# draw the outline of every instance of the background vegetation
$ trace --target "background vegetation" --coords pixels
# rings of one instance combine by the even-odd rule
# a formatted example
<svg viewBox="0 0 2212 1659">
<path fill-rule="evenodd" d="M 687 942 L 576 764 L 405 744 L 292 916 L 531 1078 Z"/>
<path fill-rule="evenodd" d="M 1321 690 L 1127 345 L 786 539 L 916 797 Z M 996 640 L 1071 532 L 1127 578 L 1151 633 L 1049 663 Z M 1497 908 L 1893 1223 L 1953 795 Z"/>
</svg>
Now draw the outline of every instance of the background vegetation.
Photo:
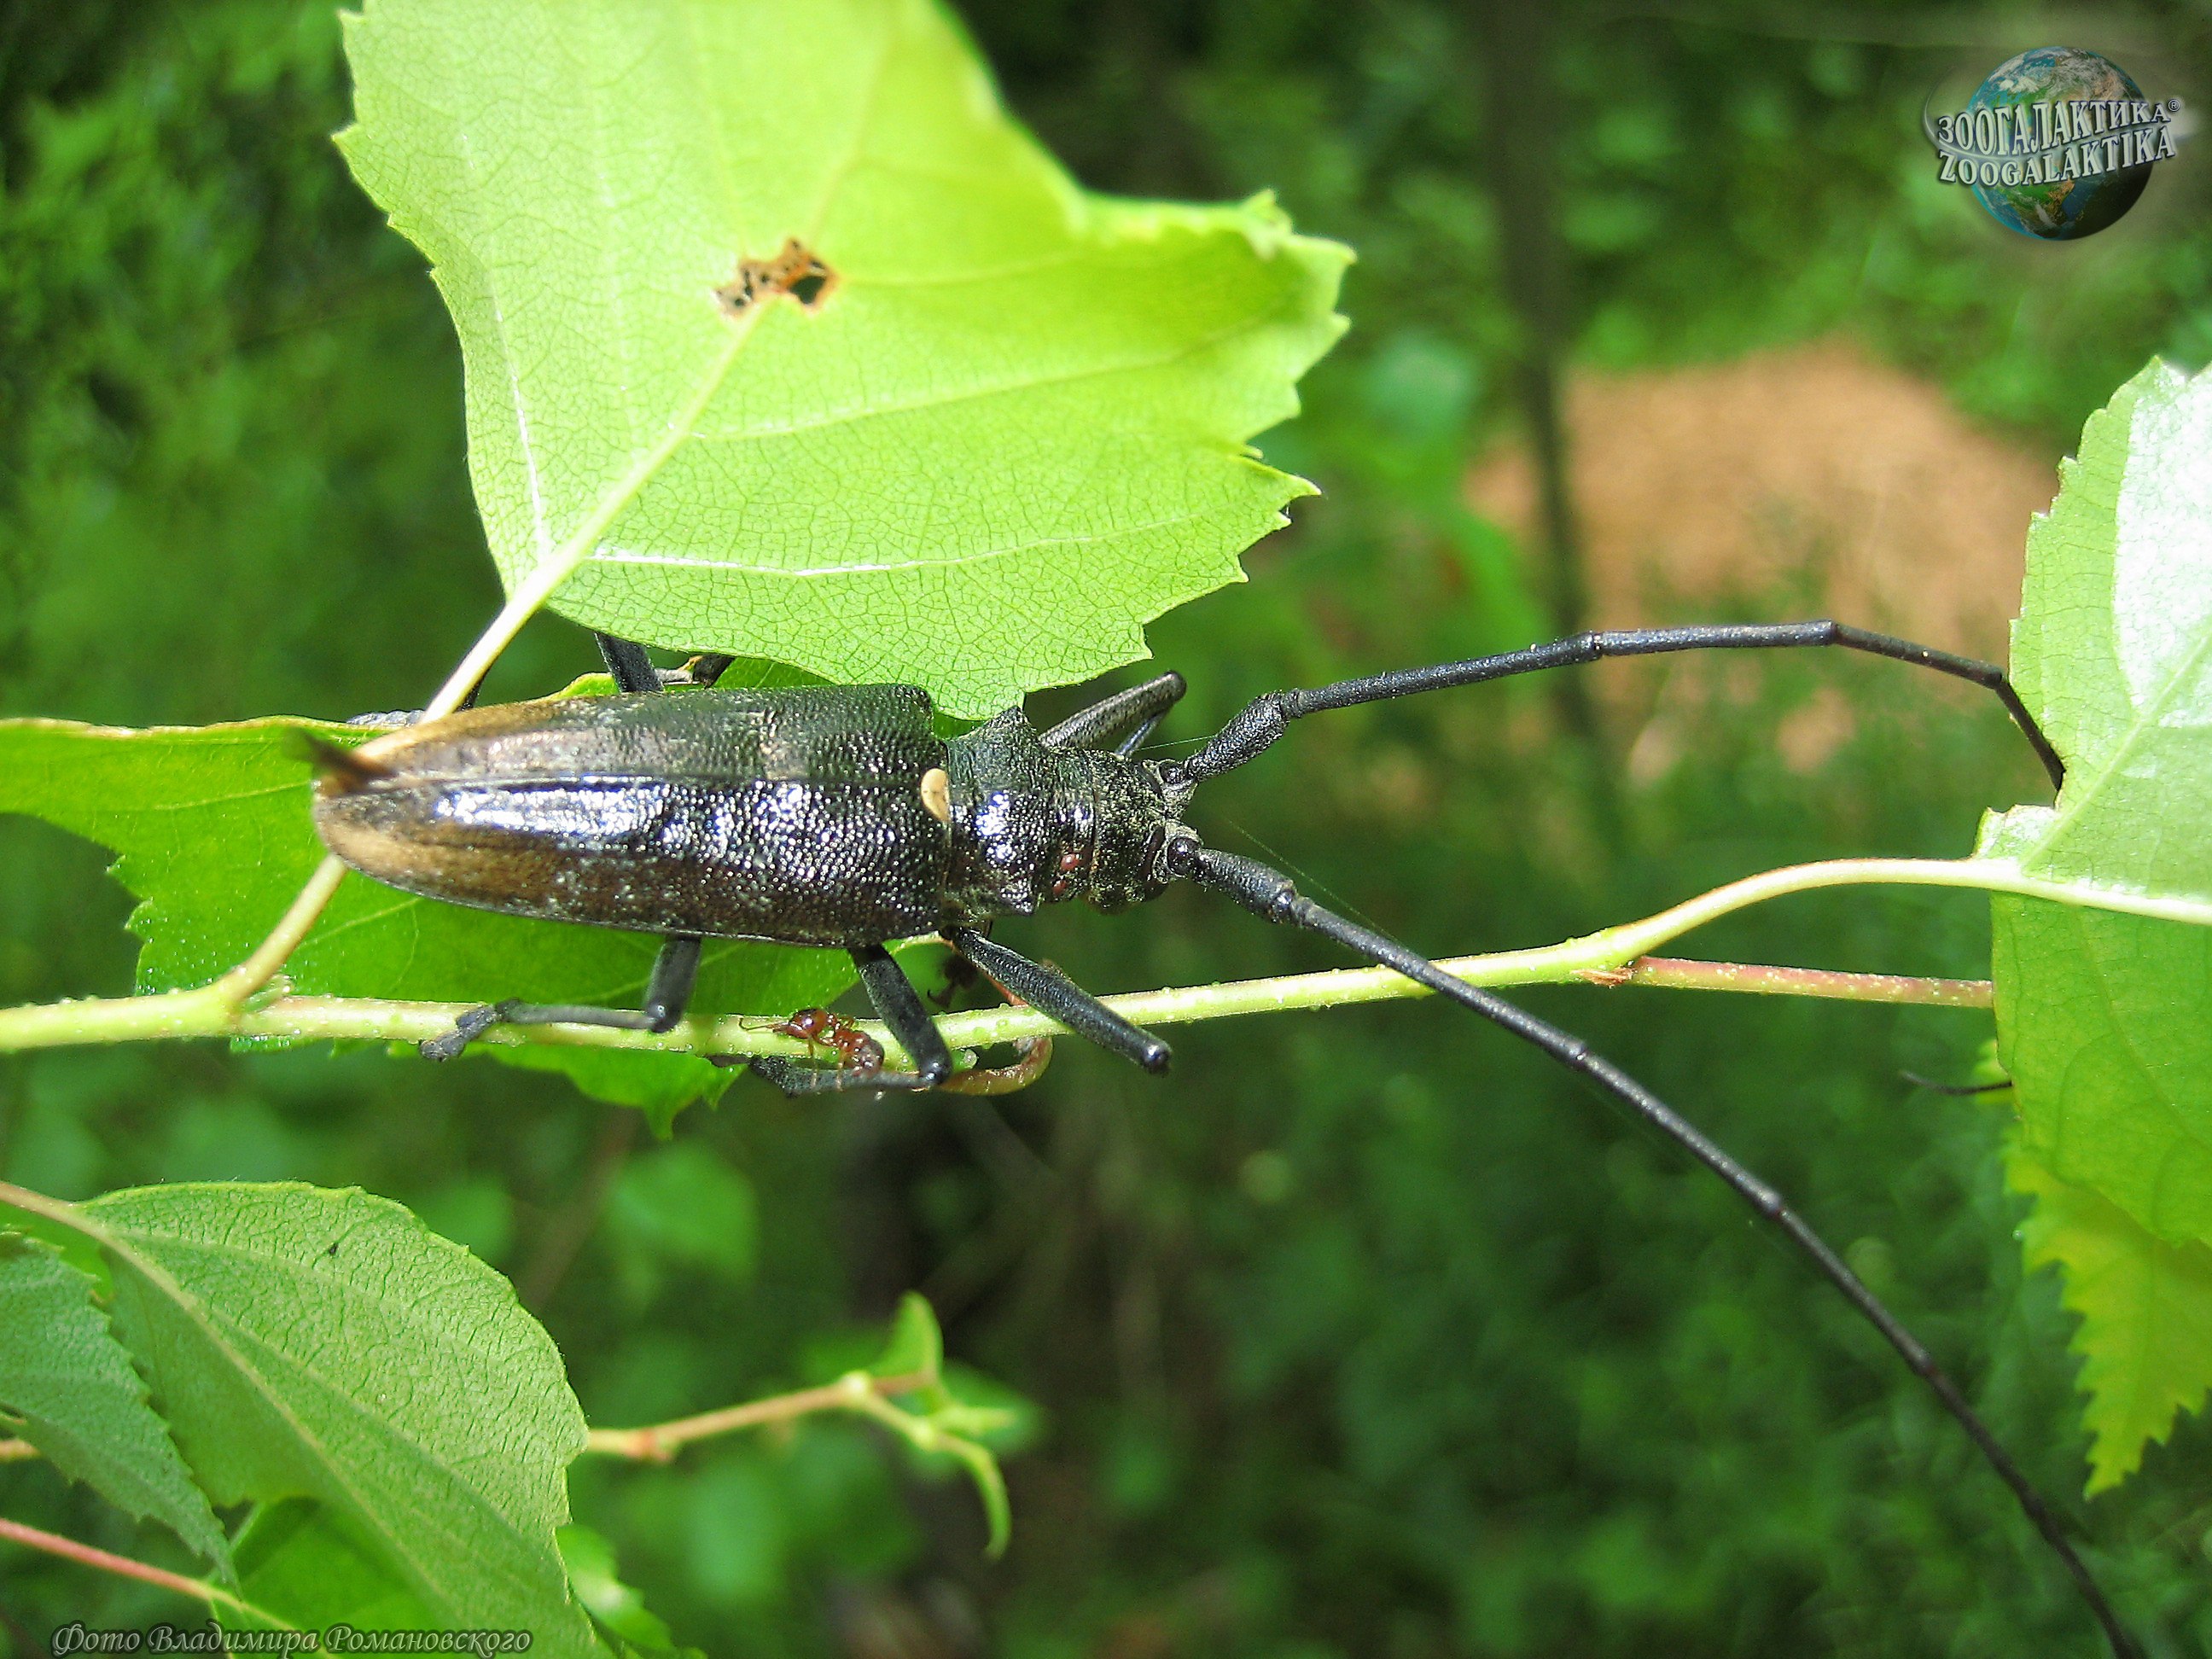
<svg viewBox="0 0 2212 1659">
<path fill-rule="evenodd" d="M 1988 1475 L 1908 1376 L 1708 1180 L 1477 1023 L 1413 1005 L 1185 1031 L 1164 1085 L 1073 1050 L 1023 1097 L 794 1105 L 748 1083 L 661 1144 L 556 1079 L 482 1064 L 162 1048 L 0 1060 L 0 1176 L 67 1198 L 149 1180 L 293 1177 L 386 1193 L 507 1272 L 557 1337 L 593 1422 L 641 1422 L 813 1377 L 912 1287 L 936 1304 L 952 1347 L 1042 1408 L 1034 1449 L 1012 1461 L 1014 1549 L 989 1567 L 968 1491 L 913 1480 L 865 1431 L 840 1424 L 702 1448 L 670 1469 L 580 1468 L 574 1501 L 681 1633 L 713 1653 L 1043 1656 L 2043 1652 L 2083 1649 L 2081 1613 Z M 1328 492 L 1248 559 L 1254 577 L 1158 624 L 1154 649 L 1194 681 L 1188 734 L 1266 686 L 1486 649 L 1542 633 L 1550 585 L 1462 500 L 1480 448 L 1520 420 L 1529 361 L 1649 368 L 1845 331 L 2046 458 L 2148 354 L 2212 355 L 2212 232 L 2201 164 L 2165 168 L 2134 216 L 2087 245 L 2031 247 L 1937 185 L 1917 123 L 1929 88 L 2070 29 L 2028 10 L 1561 8 L 1543 118 L 1488 124 L 1502 19 L 1447 3 L 994 3 L 965 11 L 1016 107 L 1088 185 L 1139 194 L 1228 198 L 1272 185 L 1304 228 L 1353 243 L 1349 339 L 1308 379 L 1308 413 L 1264 447 Z M 347 107 L 330 10 L 255 0 L 53 7 L 10 0 L 0 21 L 0 712 L 198 723 L 277 708 L 335 716 L 420 700 L 497 603 L 464 472 L 458 362 L 443 308 L 324 142 Z M 1955 855 L 1975 806 L 2022 799 L 2036 775 L 1999 717 L 1869 665 L 1775 662 L 1698 699 L 1674 762 L 1618 780 L 1650 701 L 1648 668 L 1606 670 L 1594 750 L 1543 691 L 1501 689 L 1318 722 L 1205 803 L 1220 840 L 1248 836 L 1375 921 L 1440 951 L 1552 940 L 1767 865 L 1855 851 Z M 1532 996 L 1690 1109 L 1790 1193 L 1960 1375 L 2047 1490 L 2078 1490 L 2081 1450 L 2054 1285 L 2021 1281 L 1990 1108 L 1911 1091 L 1899 1069 L 1962 1077 L 1990 1031 L 1984 1016 L 1629 992 Z M 131 945 L 95 848 L 17 819 L 0 823 L 0 998 L 14 1002 L 125 988 Z M 2187 1421 L 2136 1481 L 2084 1509 L 2117 1589 L 2175 1654 L 2212 1647 L 2206 1430 Z M 1986 964 L 1986 908 L 1971 895 L 1806 897 L 1717 928 L 1698 948 L 1753 959 L 1972 975 Z M 1024 937 L 1103 989 L 1321 965 L 1324 953 L 1182 892 L 1136 917 L 1053 916 Z M 52 1624 L 174 1615 L 154 1594 L 15 1553 L 0 1561 L 0 1629 L 26 1654 Z M 2111 10 L 2094 40 L 2147 82 L 2200 102 L 2212 54 L 2201 11 Z M 0 1469 L 0 1510 L 154 1559 L 166 1549 L 35 1463 Z M 493 695 L 556 685 L 591 659 L 580 633 L 546 618 L 501 664 Z M 1816 766 L 1784 759 L 1777 732 L 1836 684 L 1859 716 Z M 1510 294 L 1547 217 L 1496 204 L 1549 174 L 1558 280 Z M 1698 612 L 1779 616 L 1819 604 L 1804 586 L 1694 595 Z"/>
</svg>

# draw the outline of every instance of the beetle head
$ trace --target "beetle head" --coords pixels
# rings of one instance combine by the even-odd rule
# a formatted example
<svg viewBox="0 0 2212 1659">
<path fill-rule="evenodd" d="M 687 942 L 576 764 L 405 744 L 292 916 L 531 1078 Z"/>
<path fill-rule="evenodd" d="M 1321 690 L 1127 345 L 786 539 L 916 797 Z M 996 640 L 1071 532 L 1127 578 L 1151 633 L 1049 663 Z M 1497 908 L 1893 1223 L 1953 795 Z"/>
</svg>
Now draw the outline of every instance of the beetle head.
<svg viewBox="0 0 2212 1659">
<path fill-rule="evenodd" d="M 1077 751 L 1088 774 L 1088 787 L 1075 824 L 1066 855 L 1072 881 L 1079 884 L 1082 896 L 1100 910 L 1113 913 L 1157 896 L 1170 882 L 1164 852 L 1170 842 L 1181 831 L 1156 765 L 1101 750 Z"/>
</svg>

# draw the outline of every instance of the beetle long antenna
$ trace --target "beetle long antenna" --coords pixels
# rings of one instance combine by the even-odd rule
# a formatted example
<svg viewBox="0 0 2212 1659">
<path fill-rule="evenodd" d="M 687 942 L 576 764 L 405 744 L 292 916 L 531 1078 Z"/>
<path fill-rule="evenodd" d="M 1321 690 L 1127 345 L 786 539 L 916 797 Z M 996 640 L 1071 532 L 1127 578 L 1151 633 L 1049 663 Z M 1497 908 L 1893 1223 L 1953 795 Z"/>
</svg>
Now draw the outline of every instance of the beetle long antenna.
<svg viewBox="0 0 2212 1659">
<path fill-rule="evenodd" d="M 1828 619 L 1778 624 L 1729 624 L 1669 629 L 1586 633 L 1565 640 L 1460 662 L 1396 671 L 1315 688 L 1273 692 L 1255 700 L 1194 756 L 1161 769 L 1171 783 L 1194 783 L 1243 765 L 1279 738 L 1287 721 L 1314 713 L 1610 658 L 1711 649 L 1735 650 L 1838 647 L 1895 659 L 1963 679 L 1991 690 L 2026 737 L 2057 788 L 2064 781 L 2063 761 L 1997 665 Z"/>
<path fill-rule="evenodd" d="M 1860 1314 L 1881 1333 L 1965 1430 L 2050 1547 L 2057 1554 L 2101 1626 L 2116 1659 L 2139 1659 L 2139 1651 L 2042 1497 L 1923 1346 L 1777 1192 L 1641 1084 L 1590 1049 L 1583 1041 L 1480 988 L 1463 982 L 1395 939 L 1344 918 L 1300 895 L 1287 877 L 1252 860 L 1206 848 L 1186 839 L 1170 850 L 1177 873 L 1230 896 L 1268 921 L 1317 932 L 1490 1019 L 1586 1078 L 1689 1152 L 1802 1251 Z"/>
</svg>

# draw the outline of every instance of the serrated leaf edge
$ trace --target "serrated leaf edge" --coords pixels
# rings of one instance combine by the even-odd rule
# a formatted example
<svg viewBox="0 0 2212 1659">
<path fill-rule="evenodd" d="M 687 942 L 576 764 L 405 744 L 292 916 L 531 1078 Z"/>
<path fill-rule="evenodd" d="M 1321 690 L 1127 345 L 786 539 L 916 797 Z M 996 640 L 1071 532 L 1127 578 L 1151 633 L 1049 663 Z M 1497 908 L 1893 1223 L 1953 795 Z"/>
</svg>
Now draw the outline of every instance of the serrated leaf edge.
<svg viewBox="0 0 2212 1659">
<path fill-rule="evenodd" d="M 175 1186 L 119 1189 L 82 1205 L 64 1204 L 0 1184 L 0 1196 L 82 1232 L 160 1291 L 179 1312 L 185 1314 L 280 1419 L 287 1423 L 354 1500 L 354 1512 L 372 1521 L 370 1530 L 431 1602 L 456 1619 L 466 1620 L 471 1610 L 453 1607 L 435 1577 L 421 1567 L 399 1535 L 344 1478 L 343 1462 L 325 1451 L 320 1441 L 295 1414 L 280 1395 L 227 1339 L 225 1326 L 212 1317 L 209 1307 L 96 1218 L 87 1219 L 87 1210 L 102 1202 L 151 1192 L 175 1191 Z M 267 1187 L 340 1199 L 362 1198 L 398 1212 L 429 1239 L 481 1269 L 484 1266 L 463 1247 L 435 1233 L 404 1206 L 357 1188 L 322 1188 L 303 1182 L 276 1182 Z M 560 1565 L 556 1536 L 558 1526 L 542 1540 L 569 1606 L 581 1612 Z M 471 1501 L 484 1507 L 507 1530 L 528 1537 L 471 1489 L 463 1488 Z M 570 1459 L 583 1448 L 580 1436 Z"/>
<path fill-rule="evenodd" d="M 16 1243 L 49 1256 L 69 1273 L 84 1283 L 84 1304 L 124 1359 L 125 1370 L 136 1385 L 134 1398 L 159 1428 L 189 1489 L 200 1498 L 212 1552 L 152 1507 L 143 1507 L 92 1474 L 74 1474 L 56 1461 L 55 1467 L 68 1479 L 90 1486 L 109 1503 L 136 1519 L 158 1522 L 180 1539 L 189 1549 L 210 1561 L 224 1583 L 236 1584 L 236 1577 L 225 1535 L 204 1492 L 194 1476 L 167 1418 L 155 1405 L 152 1389 L 132 1350 L 123 1341 L 97 1293 L 94 1279 L 66 1260 L 52 1243 L 12 1229 L 0 1228 L 0 1247 Z M 24 1417 L 21 1436 L 54 1462 L 52 1450 L 40 1440 L 34 1419 Z"/>
</svg>

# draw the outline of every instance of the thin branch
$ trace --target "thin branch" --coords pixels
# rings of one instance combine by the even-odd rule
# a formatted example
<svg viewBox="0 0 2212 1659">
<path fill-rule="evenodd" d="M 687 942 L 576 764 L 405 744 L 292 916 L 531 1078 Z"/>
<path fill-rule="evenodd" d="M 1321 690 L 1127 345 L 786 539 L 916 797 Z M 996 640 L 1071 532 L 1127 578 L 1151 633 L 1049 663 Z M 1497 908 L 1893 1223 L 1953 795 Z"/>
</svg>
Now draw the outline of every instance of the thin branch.
<svg viewBox="0 0 2212 1659">
<path fill-rule="evenodd" d="M 286 1631 L 296 1629 L 210 1582 L 186 1577 L 4 1518 L 0 1518 L 0 1537 L 27 1547 L 119 1577 L 133 1579 L 169 1590 L 206 1604 L 256 1615 Z"/>
<path fill-rule="evenodd" d="M 205 988 L 204 994 L 236 1007 L 269 983 L 312 928 L 335 893 L 348 868 L 335 854 L 326 854 L 268 937 L 242 962 Z"/>
<path fill-rule="evenodd" d="M 247 1037 L 416 1043 L 445 1034 L 473 1004 L 293 995 L 235 1014 L 194 992 L 139 998 L 88 1000 L 0 1011 L 0 1051 L 181 1038 Z M 1577 941 L 1538 950 L 1440 959 L 1438 966 L 1472 983 L 1495 987 L 1542 983 L 1665 984 L 1698 989 L 1978 1006 L 1972 995 L 1950 999 L 1924 988 L 1936 984 L 1980 984 L 1723 963 L 1686 964 L 1679 979 L 1632 973 Z M 1428 994 L 1414 983 L 1384 969 L 1334 970 L 1104 997 L 1105 1005 L 1147 1027 L 1384 1001 Z M 759 1015 L 688 1020 L 667 1034 L 574 1024 L 494 1027 L 477 1040 L 489 1046 L 591 1048 L 690 1055 L 816 1057 L 803 1043 L 775 1035 Z M 963 1049 L 1066 1035 L 1047 1018 L 1024 1007 L 946 1015 L 937 1021 L 950 1046 Z M 878 1022 L 856 1022 L 897 1060 L 902 1052 Z M 1007 1071 L 1034 1069 L 1033 1056 Z"/>
<path fill-rule="evenodd" d="M 8 1462 L 36 1460 L 43 1455 L 40 1449 L 27 1441 L 21 1438 L 0 1439 L 0 1462 Z"/>
<path fill-rule="evenodd" d="M 830 1384 L 788 1393 L 651 1426 L 618 1430 L 592 1430 L 588 1432 L 586 1452 L 666 1463 L 682 1446 L 693 1441 L 834 1410 L 860 1411 L 872 1414 L 875 1402 L 927 1387 L 933 1378 L 921 1372 L 878 1378 L 855 1370 Z"/>
<path fill-rule="evenodd" d="M 1650 917 L 1546 947 L 1444 959 L 1437 965 L 1469 983 L 1490 987 L 1568 982 L 1623 969 L 1676 938 L 1729 914 L 1789 894 L 1855 885 L 1894 884 L 1980 890 L 2201 925 L 2212 925 L 2212 902 L 2094 890 L 2025 876 L 2007 860 L 1858 859 L 1783 867 L 1729 884 Z M 289 995 L 238 1008 L 202 989 L 142 997 L 75 1001 L 0 1010 L 0 1051 L 172 1038 L 234 1036 L 418 1042 L 445 1033 L 467 1005 Z M 1430 993 L 1386 969 L 1357 969 L 1156 991 L 1105 998 L 1109 1006 L 1139 1024 L 1154 1025 L 1423 996 Z M 806 1046 L 766 1030 L 757 1014 L 733 1014 L 717 1020 L 690 1019 L 666 1034 L 578 1025 L 495 1026 L 481 1040 L 495 1045 L 534 1043 L 720 1056 L 771 1054 L 807 1058 Z M 1027 1007 L 1010 1006 L 949 1015 L 937 1023 L 947 1043 L 957 1049 L 1012 1042 L 1060 1032 L 1051 1020 Z M 1853 984 L 1859 1000 L 1943 1002 L 1915 988 L 1884 993 L 1885 975 L 1825 980 L 1826 992 L 1790 983 L 1777 972 L 1746 979 L 1743 964 L 1720 964 L 1699 981 L 1699 988 L 1835 995 L 1838 984 Z M 904 1058 L 889 1035 L 868 1024 L 893 1061 Z M 1926 981 L 1898 980 L 1897 988 L 1921 988 Z"/>
<path fill-rule="evenodd" d="M 1912 977 L 1643 956 L 1620 969 L 1583 971 L 1577 977 L 1608 988 L 1632 984 L 1668 988 L 1729 991 L 1753 994 L 1948 1007 L 1990 1008 L 1993 1005 L 1993 986 L 1990 981 Z"/>
</svg>

